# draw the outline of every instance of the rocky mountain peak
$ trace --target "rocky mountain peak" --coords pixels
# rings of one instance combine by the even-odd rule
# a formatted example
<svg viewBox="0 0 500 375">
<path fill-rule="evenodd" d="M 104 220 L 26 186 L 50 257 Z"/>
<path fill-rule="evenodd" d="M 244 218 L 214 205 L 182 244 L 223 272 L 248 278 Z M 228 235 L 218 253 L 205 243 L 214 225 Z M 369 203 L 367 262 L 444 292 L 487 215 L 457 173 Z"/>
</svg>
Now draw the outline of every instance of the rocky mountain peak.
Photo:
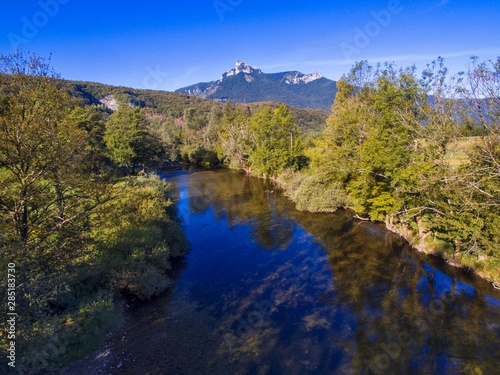
<svg viewBox="0 0 500 375">
<path fill-rule="evenodd" d="M 204 98 L 209 98 L 215 101 L 230 101 L 234 103 L 247 103 L 265 101 L 272 101 L 281 102 L 301 108 L 310 108 L 326 110 L 330 110 L 337 90 L 335 81 L 326 78 L 320 73 L 316 72 L 309 74 L 305 74 L 298 71 L 292 71 L 273 73 L 265 73 L 241 60 L 236 62 L 234 68 L 222 74 L 219 80 L 208 82 L 202 82 L 178 89 L 176 92 L 191 96 L 192 95 Z"/>
<path fill-rule="evenodd" d="M 261 70 L 251 66 L 240 60 L 241 61 L 237 61 L 235 65 L 235 69 L 233 69 L 227 72 L 222 75 L 221 80 L 228 77 L 236 75 L 240 73 L 251 74 L 253 73 L 262 74 Z"/>
<path fill-rule="evenodd" d="M 287 84 L 295 84 L 304 83 L 306 84 L 314 81 L 323 77 L 322 73 L 316 72 L 309 74 L 304 74 L 300 72 L 290 72 L 283 77 L 283 82 Z"/>
</svg>

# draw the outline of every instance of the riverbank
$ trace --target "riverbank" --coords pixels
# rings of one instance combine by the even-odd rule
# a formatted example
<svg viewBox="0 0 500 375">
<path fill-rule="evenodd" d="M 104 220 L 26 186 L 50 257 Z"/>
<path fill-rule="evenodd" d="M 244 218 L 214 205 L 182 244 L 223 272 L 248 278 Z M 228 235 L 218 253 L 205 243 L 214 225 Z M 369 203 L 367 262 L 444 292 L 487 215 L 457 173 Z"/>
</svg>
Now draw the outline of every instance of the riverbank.
<svg viewBox="0 0 500 375">
<path fill-rule="evenodd" d="M 416 250 L 427 255 L 437 256 L 443 259 L 446 263 L 467 273 L 472 272 L 482 279 L 490 283 L 494 289 L 500 289 L 500 265 L 498 260 L 491 260 L 484 258 L 475 260 L 473 256 L 465 257 L 461 254 L 455 253 L 452 248 L 452 244 L 447 243 L 441 240 L 438 240 L 436 235 L 431 232 L 427 232 L 421 237 L 415 235 L 412 231 L 407 228 L 395 226 L 386 221 L 386 228 L 390 231 L 402 237 Z M 484 263 L 478 267 L 478 262 Z M 488 270 L 483 270 L 479 267 L 484 267 Z"/>
<path fill-rule="evenodd" d="M 287 175 L 290 171 L 286 171 L 277 177 L 265 177 L 255 175 L 250 168 L 239 169 L 252 177 L 265 179 L 273 182 L 283 193 L 289 199 L 295 204 L 298 210 L 312 213 L 325 212 L 335 212 L 342 207 L 352 210 L 354 219 L 363 220 L 370 220 L 369 218 L 363 217 L 355 209 L 347 194 L 337 185 L 324 185 L 320 178 L 315 176 L 305 176 L 298 173 L 291 177 Z M 480 278 L 491 284 L 493 288 L 500 290 L 500 260 L 484 257 L 478 258 L 471 254 L 456 253 L 453 249 L 453 244 L 440 239 L 438 235 L 424 229 L 421 237 L 407 227 L 392 224 L 390 219 L 384 222 L 386 229 L 404 238 L 414 249 L 423 254 L 440 257 L 448 264 L 467 273 L 472 272 Z M 205 166 L 204 170 L 214 170 Z M 305 183 L 302 187 L 303 180 L 310 180 Z M 175 168 L 167 168 L 167 170 Z"/>
<path fill-rule="evenodd" d="M 173 282 L 172 264 L 186 255 L 189 247 L 174 204 L 175 192 L 173 187 L 157 176 L 149 177 L 125 177 L 110 184 L 108 198 L 89 213 L 85 225 L 80 227 L 79 237 L 84 239 L 70 250 L 51 257 L 38 255 L 36 251 L 50 253 L 46 246 L 20 248 L 19 254 L 12 254 L 12 262 L 20 270 L 29 269 L 30 273 L 21 275 L 23 283 L 17 289 L 18 302 L 16 311 L 22 318 L 16 328 L 18 371 L 29 373 L 54 373 L 67 364 L 95 350 L 120 326 L 124 318 L 125 295 L 138 300 L 148 299 L 170 288 Z M 109 357 L 105 351 L 97 354 L 98 363 Z"/>
<path fill-rule="evenodd" d="M 500 289 L 500 261 L 491 257 L 476 257 L 472 254 L 455 253 L 452 244 L 442 239 L 435 233 L 421 228 L 421 235 L 417 234 L 406 226 L 392 224 L 393 220 L 387 219 L 384 224 L 388 230 L 402 237 L 416 250 L 421 253 L 440 257 L 447 263 L 466 272 L 473 272 L 479 277 L 490 283 L 494 289 Z M 334 212 L 340 208 L 348 208 L 355 213 L 354 218 L 360 220 L 369 220 L 371 219 L 359 216 L 345 191 L 339 186 L 326 184 L 314 175 L 307 177 L 298 173 L 291 173 L 286 171 L 276 178 L 270 178 L 283 192 L 286 197 L 296 204 L 297 209 L 313 213 L 318 212 Z M 303 185 L 307 185 L 304 189 Z"/>
</svg>

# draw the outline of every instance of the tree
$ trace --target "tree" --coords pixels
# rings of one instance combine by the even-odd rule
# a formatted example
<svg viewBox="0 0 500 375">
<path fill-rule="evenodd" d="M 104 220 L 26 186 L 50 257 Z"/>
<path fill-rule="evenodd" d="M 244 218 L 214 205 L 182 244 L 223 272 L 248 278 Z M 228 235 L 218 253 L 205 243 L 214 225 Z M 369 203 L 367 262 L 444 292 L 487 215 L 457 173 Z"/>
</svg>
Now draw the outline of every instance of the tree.
<svg viewBox="0 0 500 375">
<path fill-rule="evenodd" d="M 231 167 L 236 168 L 249 169 L 248 159 L 250 148 L 250 136 L 247 122 L 250 114 L 238 106 L 234 106 L 229 100 L 224 106 L 223 110 L 221 130 L 219 134 L 219 139 L 220 145 L 217 149 L 219 152 L 218 157 Z"/>
<path fill-rule="evenodd" d="M 152 113 L 154 114 L 149 114 L 148 123 L 148 132 L 152 137 L 155 142 L 159 142 L 163 153 L 160 159 L 171 161 L 177 161 L 180 156 L 181 134 L 180 130 L 175 126 L 173 117 L 169 116 L 167 117 L 163 115 Z"/>
<path fill-rule="evenodd" d="M 78 106 L 71 112 L 70 117 L 71 121 L 75 121 L 79 129 L 83 130 L 87 134 L 88 140 L 86 156 L 84 163 L 89 172 L 98 172 L 110 166 L 110 160 L 106 153 L 106 145 L 104 141 L 104 137 L 106 126 L 106 122 L 109 115 L 101 108 L 93 106 L 82 107 Z"/>
<path fill-rule="evenodd" d="M 144 111 L 139 108 L 133 108 L 129 106 L 121 105 L 119 109 L 109 117 L 106 127 L 104 138 L 108 151 L 113 162 L 117 165 L 126 168 L 127 172 L 136 165 L 140 164 L 147 165 L 159 161 L 164 152 L 160 139 L 148 130 L 148 122 L 145 116 Z"/>
<path fill-rule="evenodd" d="M 492 257 L 498 259 L 500 244 L 500 140 L 500 58 L 493 62 L 478 63 L 477 58 L 473 58 L 469 70 L 461 75 L 462 79 L 456 84 L 457 96 L 463 104 L 460 113 L 464 124 L 472 122 L 480 124 L 483 129 L 483 136 L 461 139 L 460 143 L 464 145 L 464 151 L 467 155 L 467 161 L 456 168 L 450 170 L 442 184 L 442 199 L 438 201 L 441 214 L 434 219 L 434 228 L 444 238 L 454 243 L 455 254 L 472 254 L 481 259 Z"/>
<path fill-rule="evenodd" d="M 252 169 L 256 174 L 271 177 L 275 177 L 281 173 L 285 168 L 293 165 L 295 155 L 298 154 L 298 141 L 299 131 L 287 107 L 283 105 L 273 111 L 267 107 L 257 110 L 252 116 L 249 123 L 249 129 L 251 136 L 252 146 L 252 150 L 249 156 L 249 163 Z"/>
<path fill-rule="evenodd" d="M 375 120 L 373 114 L 363 97 L 367 95 L 355 90 L 354 83 L 344 78 L 337 82 L 338 91 L 332 109 L 332 114 L 326 121 L 327 126 L 322 137 L 316 140 L 316 146 L 312 153 L 312 167 L 322 176 L 343 183 L 345 188 L 360 168 L 359 147 L 366 138 L 368 129 Z M 369 87 L 364 88 L 358 87 L 364 91 Z"/>
<path fill-rule="evenodd" d="M 53 78 L 57 77 L 47 61 L 35 55 L 18 52 L 13 54 L 0 56 L 0 82 L 1 90 L 0 113 L 0 171 L 3 183 L 1 189 L 0 208 L 4 216 L 9 218 L 14 227 L 15 237 L 10 239 L 28 243 L 36 239 L 46 238 L 66 227 L 89 208 L 81 194 L 88 186 L 78 178 L 82 171 L 83 161 L 88 155 L 88 132 L 78 127 L 78 123 L 71 115 L 75 107 L 75 103 L 64 90 L 59 88 Z"/>
</svg>

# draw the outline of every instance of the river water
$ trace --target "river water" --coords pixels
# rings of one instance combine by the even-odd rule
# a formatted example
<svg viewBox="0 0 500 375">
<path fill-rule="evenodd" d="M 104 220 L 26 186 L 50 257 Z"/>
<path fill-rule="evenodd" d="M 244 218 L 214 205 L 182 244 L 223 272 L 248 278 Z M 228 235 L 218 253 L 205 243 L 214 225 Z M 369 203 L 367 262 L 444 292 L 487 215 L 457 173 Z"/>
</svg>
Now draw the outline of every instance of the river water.
<svg viewBox="0 0 500 375">
<path fill-rule="evenodd" d="M 500 296 L 489 284 L 448 266 L 441 261 L 416 253 L 400 238 L 379 225 L 353 220 L 351 212 L 346 211 L 333 214 L 313 214 L 296 211 L 292 203 L 277 192 L 271 183 L 235 172 L 223 171 L 169 172 L 163 176 L 178 187 L 178 210 L 192 248 L 186 259 L 175 266 L 178 275 L 171 291 L 153 300 L 132 308 L 121 338 L 113 344 L 113 350 L 120 354 L 119 364 L 108 372 L 120 374 L 386 374 L 500 374 Z"/>
</svg>

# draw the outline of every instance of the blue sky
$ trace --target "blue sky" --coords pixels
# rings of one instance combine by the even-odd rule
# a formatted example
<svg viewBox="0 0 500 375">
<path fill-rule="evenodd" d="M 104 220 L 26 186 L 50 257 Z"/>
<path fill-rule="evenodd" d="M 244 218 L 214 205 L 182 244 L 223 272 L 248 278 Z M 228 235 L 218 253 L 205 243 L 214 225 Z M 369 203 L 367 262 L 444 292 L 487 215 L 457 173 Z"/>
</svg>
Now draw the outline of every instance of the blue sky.
<svg viewBox="0 0 500 375">
<path fill-rule="evenodd" d="M 446 65 L 454 72 L 464 70 L 471 55 L 478 55 L 480 60 L 493 59 L 500 55 L 500 2 L 496 0 L 477 1 L 457 0 L 390 1 L 362 0 L 342 1 L 338 0 L 320 1 L 201 0 L 136 2 L 80 0 L 3 0 L 0 6 L 0 53 L 10 53 L 17 47 L 46 56 L 52 53 L 53 66 L 64 78 L 99 82 L 130 87 L 172 90 L 194 83 L 218 79 L 222 73 L 232 68 L 238 59 L 267 72 L 297 70 L 306 73 L 317 71 L 334 80 L 348 72 L 354 61 L 366 59 L 373 63 L 392 60 L 401 66 L 417 65 L 420 69 L 440 55 L 445 57 Z"/>
</svg>

